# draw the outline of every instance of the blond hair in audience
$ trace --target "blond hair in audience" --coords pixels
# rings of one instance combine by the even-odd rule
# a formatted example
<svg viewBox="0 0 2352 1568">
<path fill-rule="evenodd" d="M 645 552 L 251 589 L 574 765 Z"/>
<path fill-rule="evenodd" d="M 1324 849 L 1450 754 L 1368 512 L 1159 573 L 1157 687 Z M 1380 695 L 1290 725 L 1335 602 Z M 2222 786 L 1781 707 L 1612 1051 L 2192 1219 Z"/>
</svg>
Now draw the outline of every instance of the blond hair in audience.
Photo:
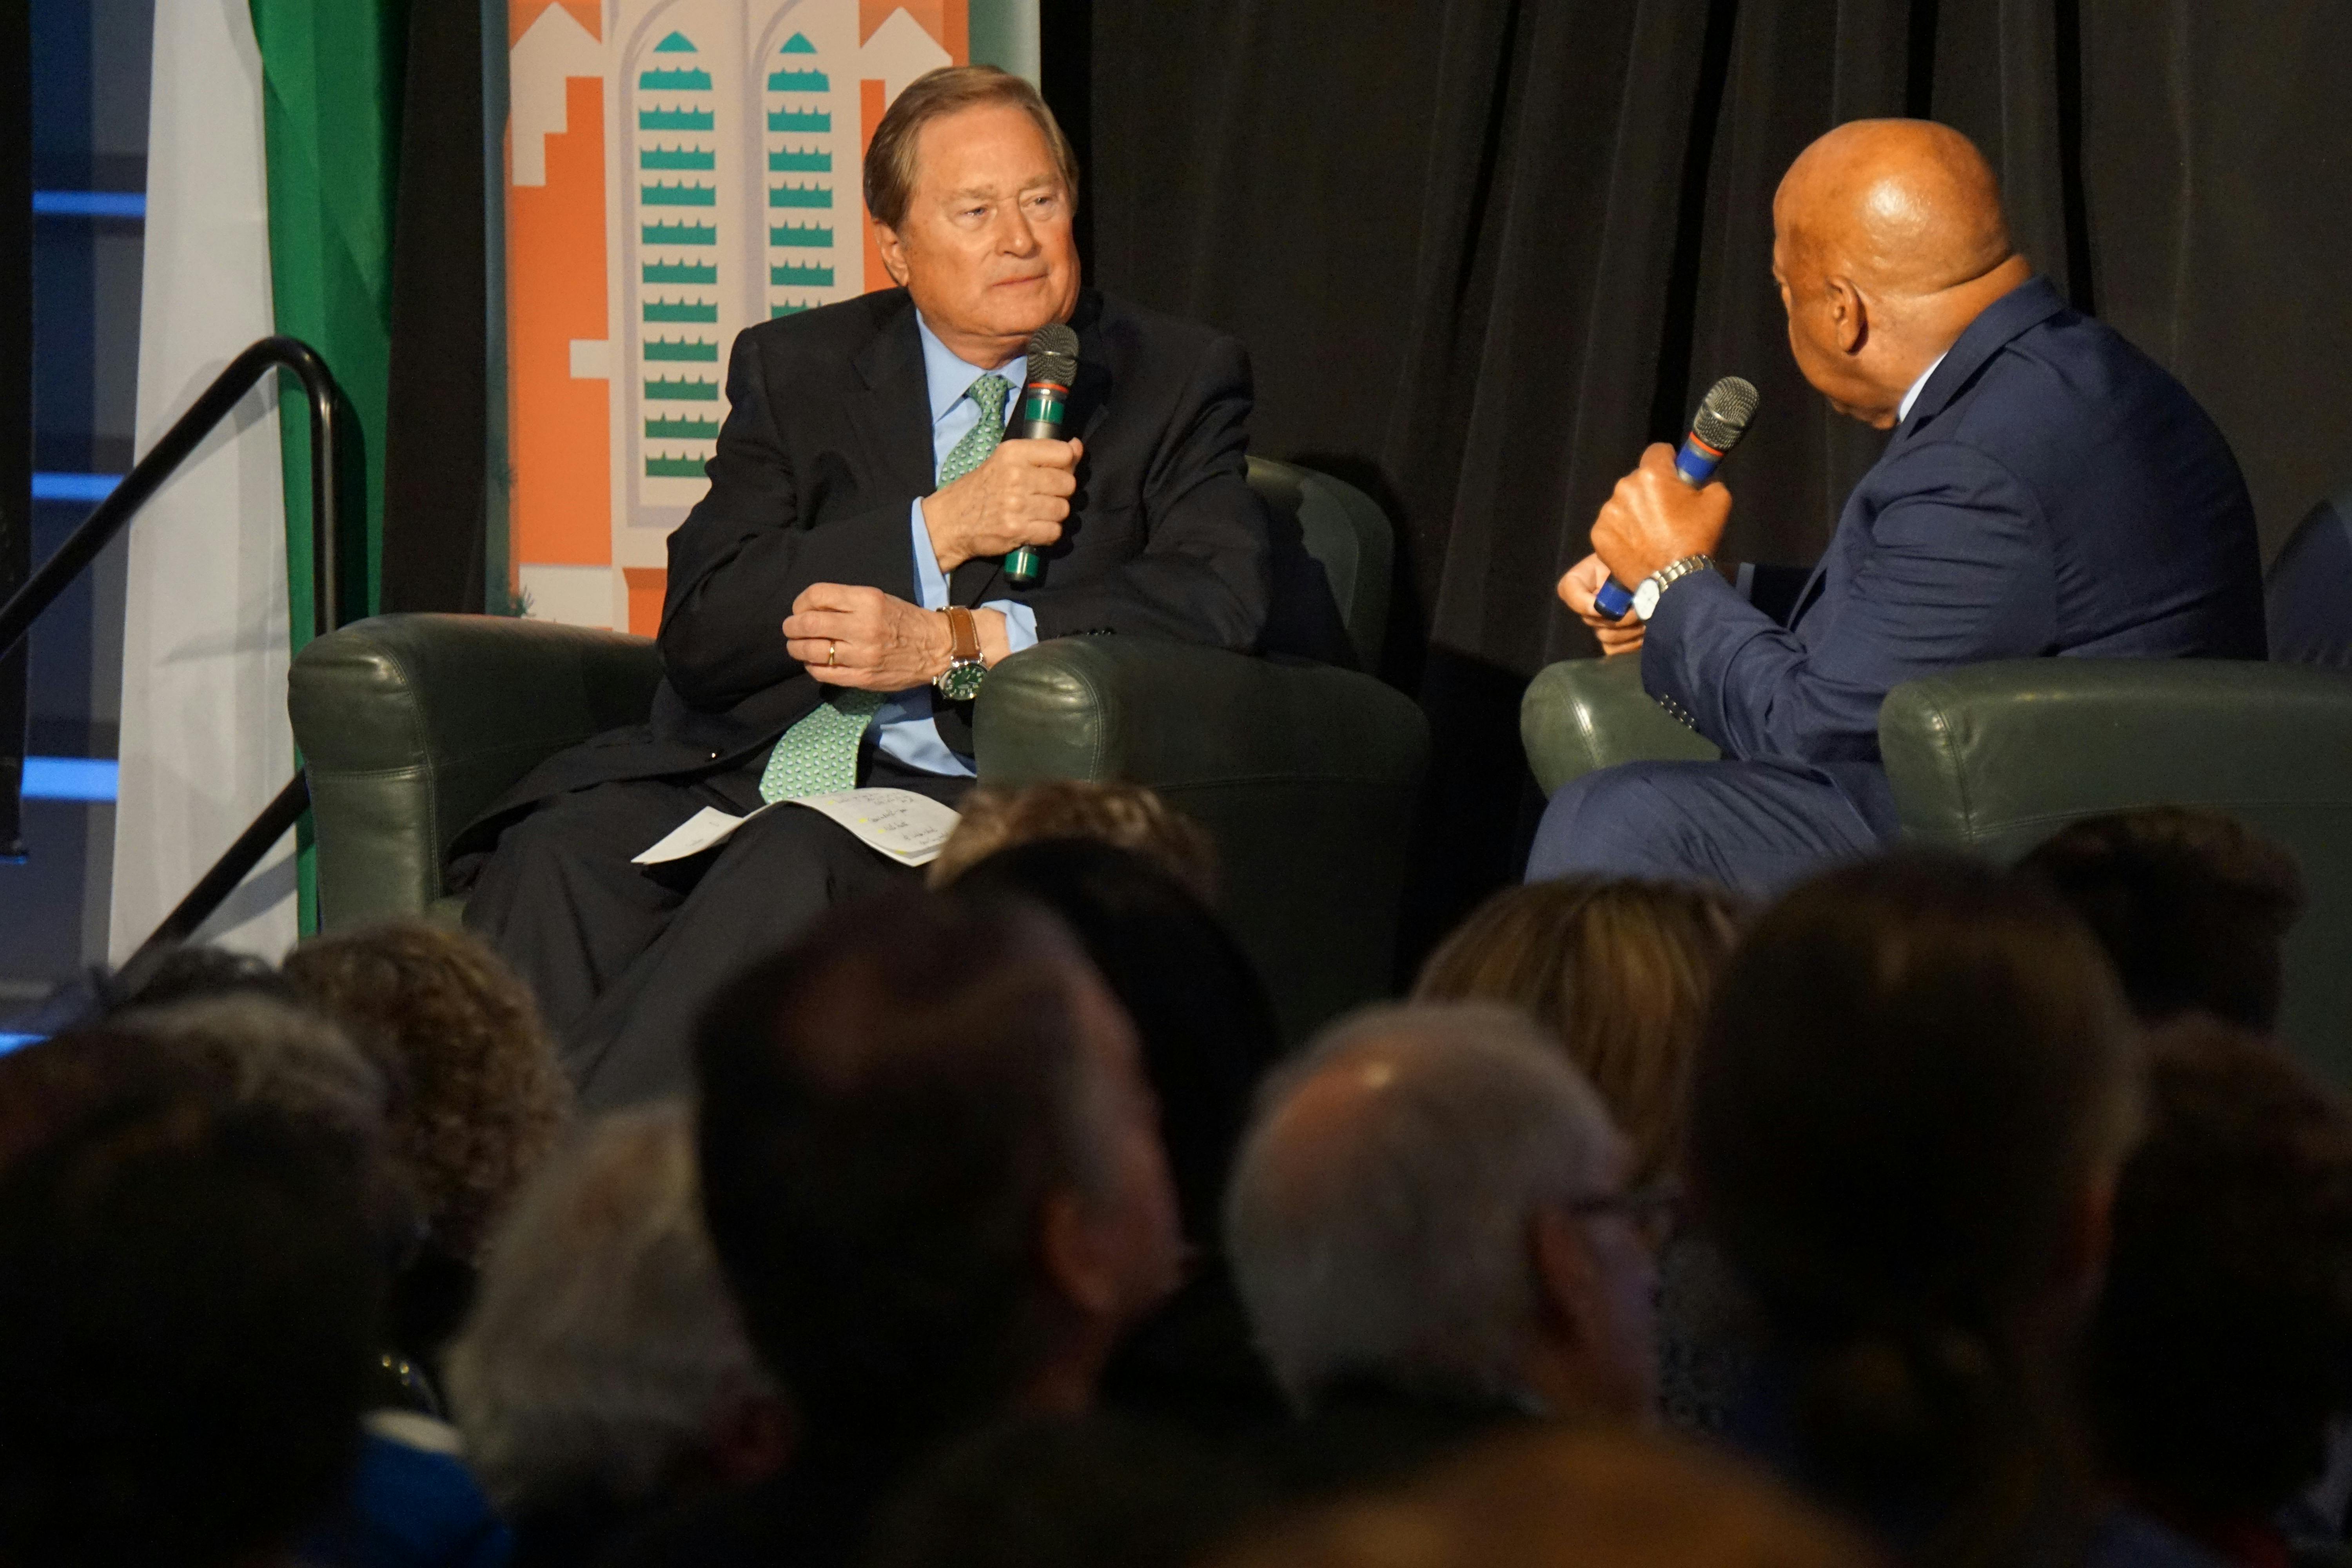
<svg viewBox="0 0 2352 1568">
<path fill-rule="evenodd" d="M 1684 1138 L 1689 1063 L 1714 984 L 1736 940 L 1745 906 L 1724 889 L 1668 883 L 1573 878 L 1507 889 L 1484 903 L 1427 959 L 1413 993 L 1419 1000 L 1481 999 L 1507 1002 L 1528 1010 L 1559 1040 L 1600 1093 L 1635 1150 L 1635 1183 L 1662 1174 L 1675 1163 Z"/>
<path fill-rule="evenodd" d="M 959 824 L 928 873 L 929 887 L 945 889 L 975 864 L 1000 850 L 1030 842 L 1055 839 L 1081 839 L 1103 842 L 1140 855 L 1206 902 L 1214 902 L 1217 871 L 1214 845 L 1205 829 L 1147 787 L 1131 784 L 1066 780 L 1043 782 L 1015 790 L 976 788 L 964 798 Z"/>
<path fill-rule="evenodd" d="M 1254 1541 L 1212 1561 L 1214 1568 L 1868 1568 L 1883 1559 L 1860 1535 L 1733 1458 L 1666 1438 L 1612 1426 L 1547 1430 L 1532 1424 L 1526 1431 L 1488 1442 L 1405 1489 L 1339 1503 L 1275 1525 Z"/>
</svg>

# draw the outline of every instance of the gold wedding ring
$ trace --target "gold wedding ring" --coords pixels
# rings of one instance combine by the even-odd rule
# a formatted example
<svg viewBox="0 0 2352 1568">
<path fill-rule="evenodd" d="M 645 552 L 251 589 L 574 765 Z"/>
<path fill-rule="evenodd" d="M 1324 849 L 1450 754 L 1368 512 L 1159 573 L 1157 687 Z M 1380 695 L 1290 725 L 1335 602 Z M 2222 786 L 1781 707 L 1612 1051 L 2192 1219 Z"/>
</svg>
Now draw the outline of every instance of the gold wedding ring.
<svg viewBox="0 0 2352 1568">
<path fill-rule="evenodd" d="M 835 639 L 829 639 L 829 651 L 827 664 L 828 668 L 837 667 L 838 659 L 838 641 Z"/>
</svg>

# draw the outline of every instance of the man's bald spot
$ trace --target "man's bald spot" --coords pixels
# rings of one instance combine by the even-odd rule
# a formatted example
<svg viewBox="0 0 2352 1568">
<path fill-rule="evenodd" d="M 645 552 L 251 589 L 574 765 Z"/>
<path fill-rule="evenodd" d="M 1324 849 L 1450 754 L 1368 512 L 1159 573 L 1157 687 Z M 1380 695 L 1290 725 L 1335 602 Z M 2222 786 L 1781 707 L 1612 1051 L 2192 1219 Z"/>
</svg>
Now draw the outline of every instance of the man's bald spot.
<svg viewBox="0 0 2352 1568">
<path fill-rule="evenodd" d="M 1890 297 L 1923 297 L 1969 283 L 1992 271 L 2013 255 L 1997 180 L 1983 155 L 1969 139 L 1948 126 L 1927 121 L 1889 119 L 1853 121 L 1839 127 L 1811 143 L 1791 165 L 1775 198 L 1775 215 L 1791 247 L 1812 271 L 1850 277 L 1860 286 Z"/>
</svg>

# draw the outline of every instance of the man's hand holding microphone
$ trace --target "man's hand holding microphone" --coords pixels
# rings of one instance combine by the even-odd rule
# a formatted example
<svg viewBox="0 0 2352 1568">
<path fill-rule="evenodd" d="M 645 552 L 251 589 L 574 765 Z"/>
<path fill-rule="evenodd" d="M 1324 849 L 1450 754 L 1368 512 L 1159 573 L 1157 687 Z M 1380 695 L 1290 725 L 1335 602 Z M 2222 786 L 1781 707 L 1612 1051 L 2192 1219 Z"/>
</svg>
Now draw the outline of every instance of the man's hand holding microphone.
<svg viewBox="0 0 2352 1568">
<path fill-rule="evenodd" d="M 967 559 L 1003 555 L 1023 546 L 1048 546 L 1059 541 L 1076 487 L 1075 469 L 1084 452 L 1080 439 L 1026 439 L 1009 437 L 1001 442 L 976 468 L 922 500 L 923 517 L 941 572 L 950 574 Z"/>
<path fill-rule="evenodd" d="M 1594 633 L 1604 654 L 1630 653 L 1642 647 L 1648 616 L 1673 575 L 1660 579 L 1644 604 L 1627 584 L 1643 584 L 1683 563 L 1709 564 L 1727 524 L 1732 497 L 1726 487 L 1711 479 L 1717 467 L 1743 435 L 1757 408 L 1757 390 L 1739 377 L 1725 377 L 1710 389 L 1680 450 L 1660 442 L 1646 448 L 1637 468 L 1619 480 L 1591 531 L 1594 552 L 1566 573 L 1556 586 L 1559 598 Z"/>
</svg>

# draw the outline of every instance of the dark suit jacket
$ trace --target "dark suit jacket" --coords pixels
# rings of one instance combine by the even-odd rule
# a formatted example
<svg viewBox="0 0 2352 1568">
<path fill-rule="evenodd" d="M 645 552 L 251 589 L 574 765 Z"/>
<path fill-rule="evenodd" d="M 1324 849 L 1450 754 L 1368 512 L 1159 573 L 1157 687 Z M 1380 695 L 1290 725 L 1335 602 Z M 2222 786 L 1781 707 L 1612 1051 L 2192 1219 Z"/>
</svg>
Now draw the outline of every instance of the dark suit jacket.
<svg viewBox="0 0 2352 1568">
<path fill-rule="evenodd" d="M 461 838 L 459 848 L 478 847 L 478 830 L 541 798 L 601 782 L 702 773 L 747 762 L 815 706 L 824 690 L 787 654 L 780 626 L 799 593 L 819 581 L 869 585 L 911 599 L 915 585 L 908 507 L 937 487 L 927 383 L 913 304 L 895 289 L 753 326 L 738 334 L 729 373 L 730 410 L 709 468 L 711 489 L 668 540 L 667 591 L 658 640 L 667 672 L 649 723 L 599 736 L 540 765 Z M 1081 350 L 1065 430 L 1085 440 L 1073 512 L 1035 586 L 1012 587 L 995 557 L 967 562 L 950 577 L 953 604 L 1011 598 L 1034 609 L 1040 639 L 1102 633 L 1145 635 L 1246 651 L 1257 644 L 1269 615 L 1268 520 L 1245 479 L 1251 378 L 1245 351 L 1234 339 L 1087 291 L 1071 319 Z M 969 713 L 942 703 L 939 721 L 950 743 L 969 751 Z"/>
<path fill-rule="evenodd" d="M 1958 338 L 1846 505 L 1834 538 L 1784 626 L 1714 573 L 1699 574 L 1670 588 L 1648 627 L 1642 665 L 1645 689 L 1735 759 L 1777 759 L 1807 766 L 1834 783 L 1883 836 L 1897 826 L 1876 741 L 1879 705 L 1898 683 L 1975 661 L 2053 655 L 2101 658 L 2264 657 L 2259 550 L 2251 502 L 2228 444 L 2192 397 L 2171 376 L 2105 325 L 2074 310 L 2038 276 L 1989 307 Z"/>
</svg>

